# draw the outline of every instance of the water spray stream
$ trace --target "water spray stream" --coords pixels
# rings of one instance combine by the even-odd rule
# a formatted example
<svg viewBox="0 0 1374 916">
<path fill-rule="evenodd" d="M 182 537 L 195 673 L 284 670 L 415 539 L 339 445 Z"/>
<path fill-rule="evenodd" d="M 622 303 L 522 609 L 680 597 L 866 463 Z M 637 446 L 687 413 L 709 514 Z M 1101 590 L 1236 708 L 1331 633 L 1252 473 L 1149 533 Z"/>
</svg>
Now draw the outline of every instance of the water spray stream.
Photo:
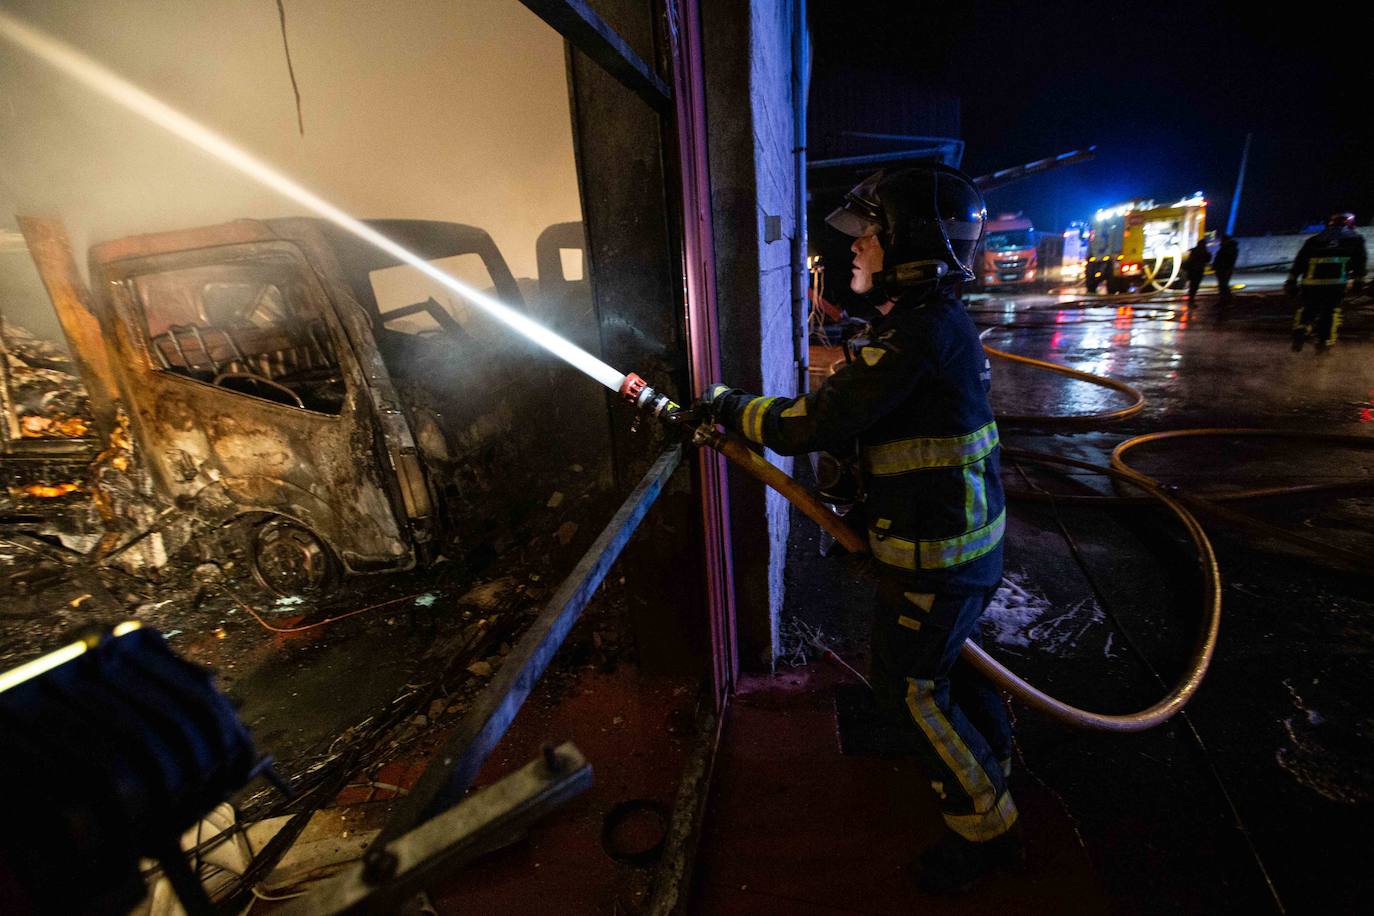
<svg viewBox="0 0 1374 916">
<path fill-rule="evenodd" d="M 0 36 L 95 92 L 191 144 L 243 174 L 416 269 L 460 295 L 502 323 L 611 390 L 635 401 L 646 389 L 641 380 L 633 393 L 628 390 L 636 376 L 627 376 L 499 300 L 460 281 L 325 200 L 219 134 L 140 89 L 79 50 L 0 9 Z"/>
</svg>

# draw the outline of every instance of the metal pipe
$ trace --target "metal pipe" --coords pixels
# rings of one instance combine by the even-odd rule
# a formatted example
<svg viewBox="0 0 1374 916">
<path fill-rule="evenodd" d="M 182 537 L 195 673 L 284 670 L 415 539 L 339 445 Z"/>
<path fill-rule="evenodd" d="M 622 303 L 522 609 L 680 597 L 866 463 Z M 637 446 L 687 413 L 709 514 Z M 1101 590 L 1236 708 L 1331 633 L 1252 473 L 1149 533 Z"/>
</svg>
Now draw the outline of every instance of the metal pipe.
<svg viewBox="0 0 1374 916">
<path fill-rule="evenodd" d="M 454 808 L 392 840 L 374 861 L 386 864 L 355 864 L 282 908 L 283 916 L 314 916 L 320 914 L 402 913 L 417 893 L 494 848 L 499 843 L 528 829 L 532 824 L 593 785 L 592 766 L 571 741 L 556 747 L 546 746 L 542 755 L 493 785 L 482 789 Z"/>
<path fill-rule="evenodd" d="M 671 61 L 683 213 L 683 263 L 686 298 L 686 328 L 689 345 L 689 368 L 693 393 L 700 394 L 721 377 L 719 350 L 719 330 L 714 267 L 714 246 L 707 144 L 707 124 L 701 42 L 701 23 L 697 0 L 667 0 L 665 5 Z M 723 711 L 725 696 L 737 678 L 738 668 L 729 513 L 729 491 L 724 460 L 712 453 L 698 453 L 698 484 L 701 496 L 703 555 L 712 656 L 713 690 L 717 713 Z"/>
<path fill-rule="evenodd" d="M 794 365 L 798 393 L 804 393 L 808 390 L 809 350 L 809 334 L 808 317 L 810 312 L 809 291 L 807 200 L 806 170 L 807 162 L 807 98 L 810 63 L 806 0 L 794 0 L 792 29 L 791 82 L 793 117 L 794 195 L 795 216 L 792 243 L 792 265 L 791 288 L 793 308 Z"/>
</svg>

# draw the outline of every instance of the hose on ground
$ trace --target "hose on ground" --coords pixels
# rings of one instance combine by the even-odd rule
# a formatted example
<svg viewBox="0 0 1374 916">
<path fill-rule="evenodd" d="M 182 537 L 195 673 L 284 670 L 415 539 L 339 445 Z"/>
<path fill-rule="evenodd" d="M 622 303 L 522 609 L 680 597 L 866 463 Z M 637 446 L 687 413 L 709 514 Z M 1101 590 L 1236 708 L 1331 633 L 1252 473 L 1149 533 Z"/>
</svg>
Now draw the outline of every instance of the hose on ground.
<svg viewBox="0 0 1374 916">
<path fill-rule="evenodd" d="M 1184 675 L 1162 699 L 1137 713 L 1107 714 L 1084 710 L 1049 695 L 1019 677 L 970 641 L 961 649 L 962 658 L 991 681 L 1031 707 L 1073 727 L 1110 732 L 1134 732 L 1156 727 L 1180 711 L 1198 690 L 1214 653 L 1219 631 L 1221 604 L 1220 572 L 1213 547 L 1193 510 L 1199 510 L 1245 529 L 1279 537 L 1356 572 L 1368 573 L 1368 562 L 1362 556 L 1268 524 L 1216 504 L 1226 501 L 1323 492 L 1374 492 L 1374 480 L 1333 482 L 1280 487 L 1259 487 L 1195 496 L 1167 491 L 1164 485 L 1128 464 L 1123 455 L 1144 444 L 1171 439 L 1230 436 L 1297 440 L 1343 447 L 1374 450 L 1374 438 L 1277 430 L 1207 428 L 1146 433 L 1123 441 L 1113 450 L 1110 468 L 1067 457 L 1003 446 L 1008 456 L 1081 469 L 1111 477 L 1116 485 L 1126 484 L 1144 492 L 1146 496 L 1056 495 L 1007 491 L 1008 498 L 1119 505 L 1163 506 L 1179 519 L 1197 551 L 1202 581 L 1203 619 Z M 816 495 L 751 449 L 743 440 L 705 425 L 696 432 L 696 442 L 712 446 L 734 464 L 786 498 L 852 553 L 868 553 L 866 541 L 824 505 Z M 1084 415 L 997 415 L 999 424 L 1086 426 L 1122 420 L 1140 413 L 1146 403 L 1142 392 L 1123 382 L 1038 359 L 1009 353 L 984 344 L 984 350 L 992 357 L 1037 368 L 1120 392 L 1132 400 L 1124 407 L 1103 413 Z"/>
<path fill-rule="evenodd" d="M 1001 360 L 1030 366 L 1117 391 L 1131 397 L 1131 404 L 1105 413 L 1065 416 L 1037 415 L 997 415 L 998 424 L 1029 424 L 1065 426 L 1083 426 L 1122 420 L 1138 414 L 1145 406 L 1144 394 L 1134 387 L 1107 377 L 1101 376 L 1042 360 L 1013 354 L 992 347 L 984 343 L 984 350 L 987 354 Z"/>
<path fill-rule="evenodd" d="M 1257 487 L 1194 494 L 1177 493 L 1177 498 L 1196 512 L 1206 514 L 1246 531 L 1286 542 L 1317 558 L 1322 563 L 1359 575 L 1369 575 L 1374 571 L 1366 555 L 1281 528 L 1218 504 L 1259 498 L 1307 495 L 1317 493 L 1359 495 L 1374 492 L 1374 478 L 1283 486 Z M 1142 434 L 1123 441 L 1114 448 L 1110 460 L 1113 468 L 1127 475 L 1134 482 L 1145 481 L 1159 488 L 1165 485 L 1130 465 L 1125 459 L 1126 454 L 1143 445 L 1170 440 L 1204 438 L 1225 438 L 1291 440 L 1340 448 L 1374 451 L 1374 438 L 1360 436 L 1255 428 L 1194 428 Z M 1098 499 L 1117 499 L 1121 497 L 1101 497 Z"/>
<path fill-rule="evenodd" d="M 999 687 L 1024 703 L 1060 721 L 1079 728 L 1115 732 L 1143 731 L 1169 720 L 1197 692 L 1214 652 L 1219 630 L 1221 597 L 1220 576 L 1212 547 L 1196 518 L 1183 506 L 1153 484 L 1117 470 L 1058 456 L 1018 452 L 1023 457 L 1065 464 L 1098 471 L 1136 486 L 1164 505 L 1180 519 L 1198 550 L 1203 582 L 1203 596 L 1206 613 L 1185 674 L 1173 690 L 1149 708 L 1130 714 L 1107 714 L 1084 710 L 1051 696 L 1020 678 L 972 642 L 966 642 L 961 651 L 963 659 Z M 868 553 L 865 540 L 824 505 L 810 490 L 749 448 L 740 438 L 705 427 L 698 432 L 697 440 L 719 451 L 725 458 L 793 503 L 853 554 Z"/>
</svg>

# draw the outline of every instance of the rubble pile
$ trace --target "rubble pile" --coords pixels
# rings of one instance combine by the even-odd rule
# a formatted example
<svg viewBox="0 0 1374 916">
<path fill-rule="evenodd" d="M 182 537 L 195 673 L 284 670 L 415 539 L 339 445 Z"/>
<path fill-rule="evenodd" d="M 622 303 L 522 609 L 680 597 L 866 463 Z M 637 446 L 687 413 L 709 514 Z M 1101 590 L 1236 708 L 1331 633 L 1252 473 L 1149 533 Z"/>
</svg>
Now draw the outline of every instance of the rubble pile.
<svg viewBox="0 0 1374 916">
<path fill-rule="evenodd" d="M 0 329 L 0 350 L 5 358 L 9 385 L 9 399 L 22 437 L 75 439 L 91 436 L 92 422 L 87 395 L 67 353 L 57 343 L 39 338 L 20 326 L 6 321 Z"/>
</svg>

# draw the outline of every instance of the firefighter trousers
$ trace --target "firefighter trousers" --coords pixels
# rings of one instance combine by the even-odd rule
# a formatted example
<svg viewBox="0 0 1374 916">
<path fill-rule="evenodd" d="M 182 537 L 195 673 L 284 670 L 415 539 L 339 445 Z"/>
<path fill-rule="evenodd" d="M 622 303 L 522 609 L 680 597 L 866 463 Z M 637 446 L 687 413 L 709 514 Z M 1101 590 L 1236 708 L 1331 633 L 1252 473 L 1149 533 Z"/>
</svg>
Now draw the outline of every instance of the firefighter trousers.
<svg viewBox="0 0 1374 916">
<path fill-rule="evenodd" d="M 1195 304 L 1196 297 L 1202 282 L 1203 274 L 1187 274 L 1187 302 L 1190 307 Z"/>
<path fill-rule="evenodd" d="M 1228 271 L 1216 270 L 1215 275 L 1218 286 L 1218 305 L 1223 308 L 1228 307 L 1231 303 L 1232 297 L 1230 281 L 1232 276 L 1232 271 Z"/>
<path fill-rule="evenodd" d="M 873 686 L 880 705 L 891 717 L 899 716 L 918 731 L 917 755 L 938 797 L 946 825 L 961 837 L 976 842 L 991 840 L 1011 829 L 1018 814 L 1007 787 L 1012 751 L 1012 733 L 1002 698 L 991 683 L 958 659 L 961 645 L 977 631 L 978 621 L 996 589 L 971 595 L 931 594 L 916 591 L 900 577 L 883 573 L 879 581 L 872 645 Z"/>
<path fill-rule="evenodd" d="M 1300 305 L 1295 314 L 1293 329 L 1295 340 L 1311 334 L 1320 345 L 1329 346 L 1336 343 L 1341 321 L 1341 307 L 1345 292 L 1344 286 L 1304 289 L 1300 293 Z"/>
</svg>

